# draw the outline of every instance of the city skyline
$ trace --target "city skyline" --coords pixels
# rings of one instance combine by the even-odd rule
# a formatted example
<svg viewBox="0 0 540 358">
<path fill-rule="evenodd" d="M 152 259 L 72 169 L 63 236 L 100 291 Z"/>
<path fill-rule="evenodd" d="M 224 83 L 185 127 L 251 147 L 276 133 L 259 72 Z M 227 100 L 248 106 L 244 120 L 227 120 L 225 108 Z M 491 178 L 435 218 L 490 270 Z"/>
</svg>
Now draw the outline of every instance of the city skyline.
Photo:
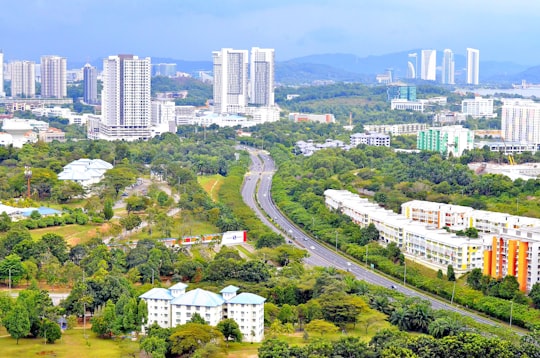
<svg viewBox="0 0 540 358">
<path fill-rule="evenodd" d="M 233 0 L 225 2 L 210 0 L 203 2 L 188 0 L 180 2 L 172 0 L 141 1 L 69 0 L 24 0 L 4 4 L 0 19 L 0 29 L 5 35 L 0 44 L 5 56 L 4 61 L 25 60 L 37 61 L 42 54 L 54 53 L 75 62 L 84 62 L 98 58 L 105 58 L 111 53 L 137 53 L 144 56 L 192 60 L 210 60 L 210 53 L 219 48 L 249 48 L 256 46 L 276 49 L 276 62 L 321 53 L 347 53 L 362 57 L 400 52 L 418 48 L 452 49 L 479 48 L 485 61 L 508 61 L 531 66 L 540 63 L 540 48 L 524 45 L 534 41 L 540 31 L 535 25 L 535 10 L 540 10 L 540 3 L 517 0 L 511 3 L 500 0 L 487 3 L 458 0 L 450 6 L 421 0 L 406 3 L 396 0 L 388 0 L 383 3 L 347 0 L 287 0 L 263 1 Z"/>
</svg>

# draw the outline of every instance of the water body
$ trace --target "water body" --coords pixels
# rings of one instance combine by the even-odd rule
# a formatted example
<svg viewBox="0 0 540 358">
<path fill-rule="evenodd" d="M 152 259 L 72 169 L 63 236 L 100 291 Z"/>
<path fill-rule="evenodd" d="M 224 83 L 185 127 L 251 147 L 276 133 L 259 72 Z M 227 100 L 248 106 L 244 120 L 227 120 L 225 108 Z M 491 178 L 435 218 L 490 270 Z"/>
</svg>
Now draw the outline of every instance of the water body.
<svg viewBox="0 0 540 358">
<path fill-rule="evenodd" d="M 515 88 L 509 89 L 498 89 L 478 88 L 473 90 L 469 89 L 456 89 L 456 92 L 473 92 L 483 96 L 488 95 L 493 95 L 497 93 L 501 93 L 513 95 L 519 95 L 527 98 L 530 97 L 540 97 L 540 87 L 536 88 L 525 88 L 523 89 L 519 88 L 513 89 Z"/>
</svg>

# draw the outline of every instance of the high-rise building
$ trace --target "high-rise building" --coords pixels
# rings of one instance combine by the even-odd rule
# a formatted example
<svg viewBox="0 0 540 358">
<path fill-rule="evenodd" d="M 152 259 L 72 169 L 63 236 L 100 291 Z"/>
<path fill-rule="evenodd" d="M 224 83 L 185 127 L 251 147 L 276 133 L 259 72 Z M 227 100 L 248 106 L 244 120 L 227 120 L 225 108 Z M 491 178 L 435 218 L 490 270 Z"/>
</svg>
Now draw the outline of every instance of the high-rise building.
<svg viewBox="0 0 540 358">
<path fill-rule="evenodd" d="M 274 106 L 274 49 L 262 49 L 254 46 L 251 50 L 250 83 L 250 94 L 249 103 L 264 106 Z"/>
<path fill-rule="evenodd" d="M 11 83 L 11 96 L 14 98 L 18 97 L 31 98 L 35 97 L 36 88 L 35 83 L 35 63 L 31 61 L 15 61 L 10 63 Z"/>
<path fill-rule="evenodd" d="M 4 55 L 2 50 L 0 50 L 0 97 L 5 97 L 4 84 Z"/>
<path fill-rule="evenodd" d="M 83 97 L 85 103 L 90 104 L 98 104 L 97 98 L 98 100 L 97 91 L 97 69 L 89 64 L 86 64 L 83 69 L 84 92 Z"/>
<path fill-rule="evenodd" d="M 459 157 L 463 154 L 464 150 L 473 150 L 474 136 L 472 131 L 460 125 L 453 125 L 455 126 L 434 127 L 418 132 L 417 141 L 417 149 L 421 150 L 436 151 L 440 152 L 441 154 L 448 155 L 452 154 L 455 157 Z"/>
<path fill-rule="evenodd" d="M 445 49 L 443 53 L 442 72 L 441 82 L 444 84 L 455 84 L 454 75 L 455 64 L 453 52 L 449 49 Z"/>
<path fill-rule="evenodd" d="M 435 81 L 436 79 L 436 50 L 421 50 L 421 74 L 420 78 L 424 80 Z"/>
<path fill-rule="evenodd" d="M 408 53 L 408 58 L 414 59 L 414 64 L 412 60 L 409 60 L 407 64 L 407 78 L 412 79 L 416 79 L 418 74 L 418 54 L 416 53 L 410 53 L 409 55 Z"/>
<path fill-rule="evenodd" d="M 236 50 L 229 48 L 224 48 L 219 51 L 212 52 L 213 58 L 214 86 L 213 87 L 214 109 L 215 113 L 228 113 L 232 114 L 239 113 L 245 113 L 248 100 L 248 50 Z"/>
<path fill-rule="evenodd" d="M 473 84 L 475 85 L 479 84 L 479 49 L 467 48 L 467 84 Z"/>
<path fill-rule="evenodd" d="M 103 61 L 103 70 L 102 115 L 99 126 L 95 124 L 89 125 L 89 137 L 110 140 L 134 140 L 151 138 L 151 58 L 140 59 L 136 56 L 130 55 L 119 55 L 109 57 Z"/>
<path fill-rule="evenodd" d="M 66 58 L 57 56 L 41 56 L 41 97 L 46 98 L 63 98 L 67 96 L 67 92 L 66 69 L 67 65 Z"/>
<path fill-rule="evenodd" d="M 172 77 L 176 76 L 177 67 L 177 63 L 159 63 L 157 64 L 153 64 L 152 67 L 152 76 L 157 76 Z"/>
<path fill-rule="evenodd" d="M 531 100 L 517 99 L 504 99 L 501 114 L 501 136 L 507 142 L 524 142 L 534 144 L 540 144 L 540 104 L 537 103 Z"/>
<path fill-rule="evenodd" d="M 409 85 L 404 83 L 398 82 L 388 84 L 387 89 L 387 101 L 389 102 L 393 100 L 398 99 L 409 101 L 416 101 L 416 85 Z"/>
</svg>

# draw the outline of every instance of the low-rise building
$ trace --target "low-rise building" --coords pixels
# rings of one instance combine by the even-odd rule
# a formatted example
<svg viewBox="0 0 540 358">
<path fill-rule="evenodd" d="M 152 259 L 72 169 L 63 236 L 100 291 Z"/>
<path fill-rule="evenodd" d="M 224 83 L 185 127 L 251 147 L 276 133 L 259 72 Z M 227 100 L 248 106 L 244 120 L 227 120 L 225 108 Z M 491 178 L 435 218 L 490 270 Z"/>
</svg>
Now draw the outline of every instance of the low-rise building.
<svg viewBox="0 0 540 358">
<path fill-rule="evenodd" d="M 376 125 L 378 124 L 370 125 L 364 125 L 363 127 L 365 131 L 370 132 L 389 134 L 393 136 L 404 135 L 416 135 L 419 131 L 428 129 L 428 124 L 424 123 L 405 123 L 403 124 L 384 124 Z"/>
<path fill-rule="evenodd" d="M 483 98 L 478 96 L 473 99 L 464 99 L 462 102 L 462 113 L 468 116 L 475 118 L 494 118 L 498 115 L 493 112 L 493 98 Z"/>
<path fill-rule="evenodd" d="M 58 180 L 71 180 L 80 184 L 84 187 L 88 187 L 93 184 L 100 182 L 104 177 L 106 171 L 113 168 L 113 165 L 100 159 L 88 159 L 84 158 L 72 162 L 63 167 L 63 171 L 58 174 Z"/>
<path fill-rule="evenodd" d="M 390 147 L 390 137 L 388 134 L 374 133 L 355 133 L 350 136 L 350 143 L 353 148 L 361 144 L 372 146 L 381 146 Z"/>
<path fill-rule="evenodd" d="M 391 110 L 408 110 L 420 112 L 424 112 L 426 103 L 425 101 L 410 101 L 403 99 L 395 99 L 391 100 Z"/>
<path fill-rule="evenodd" d="M 41 131 L 39 133 L 39 140 L 46 143 L 50 143 L 54 141 L 64 142 L 66 141 L 65 134 L 66 133 L 61 130 L 53 127 L 49 127 L 47 130 Z"/>
<path fill-rule="evenodd" d="M 330 123 L 335 123 L 335 118 L 333 114 L 317 114 L 309 113 L 311 114 L 303 113 L 290 113 L 289 115 L 289 119 L 294 121 L 295 122 L 307 122 Z"/>
<path fill-rule="evenodd" d="M 261 342 L 264 337 L 264 306 L 265 298 L 251 293 L 243 293 L 237 294 L 239 288 L 231 285 L 224 288 L 218 294 L 199 288 L 186 292 L 187 285 L 179 282 L 168 289 L 160 288 L 153 288 L 139 297 L 145 301 L 148 309 L 148 322 L 144 329 L 155 323 L 164 328 L 171 328 L 189 322 L 196 312 L 210 325 L 215 326 L 222 320 L 229 318 L 234 320 L 238 325 L 245 341 L 252 342 Z"/>
</svg>

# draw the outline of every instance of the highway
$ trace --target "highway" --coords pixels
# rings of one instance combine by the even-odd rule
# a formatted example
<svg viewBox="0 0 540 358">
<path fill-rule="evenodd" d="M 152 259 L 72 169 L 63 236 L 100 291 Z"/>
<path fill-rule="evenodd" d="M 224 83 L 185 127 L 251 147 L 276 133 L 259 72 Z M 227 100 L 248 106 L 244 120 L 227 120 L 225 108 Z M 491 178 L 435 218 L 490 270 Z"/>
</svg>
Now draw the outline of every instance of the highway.
<svg viewBox="0 0 540 358">
<path fill-rule="evenodd" d="M 252 162 L 250 170 L 246 175 L 242 189 L 243 199 L 247 205 L 251 207 L 263 222 L 275 232 L 284 235 L 289 243 L 308 250 L 310 256 L 305 259 L 306 263 L 314 266 L 333 267 L 351 272 L 358 279 L 363 280 L 369 283 L 395 289 L 406 295 L 420 298 L 429 301 L 434 309 L 442 309 L 456 312 L 462 315 L 471 317 L 478 322 L 485 324 L 499 326 L 496 322 L 459 308 L 446 302 L 421 293 L 371 270 L 350 261 L 327 247 L 322 245 L 292 223 L 279 210 L 272 200 L 270 192 L 272 183 L 272 177 L 276 170 L 274 161 L 268 153 L 251 148 L 244 147 L 249 152 Z"/>
</svg>

